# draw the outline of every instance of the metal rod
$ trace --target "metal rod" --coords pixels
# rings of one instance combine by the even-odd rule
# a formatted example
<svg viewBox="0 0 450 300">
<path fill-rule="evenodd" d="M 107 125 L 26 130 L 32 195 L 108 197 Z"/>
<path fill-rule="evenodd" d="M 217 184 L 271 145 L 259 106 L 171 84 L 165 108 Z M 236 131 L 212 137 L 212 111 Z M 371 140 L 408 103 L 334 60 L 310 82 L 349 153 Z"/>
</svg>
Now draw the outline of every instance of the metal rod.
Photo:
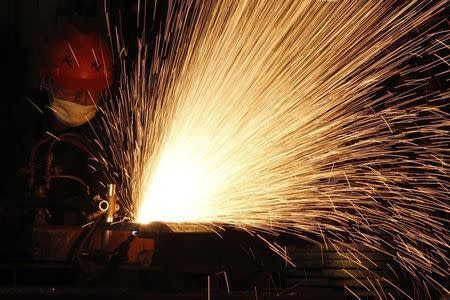
<svg viewBox="0 0 450 300">
<path fill-rule="evenodd" d="M 108 184 L 107 187 L 106 201 L 107 201 L 109 205 L 106 211 L 105 221 L 110 224 L 114 221 L 114 217 L 115 213 L 117 210 L 117 202 L 116 185 L 114 184 Z M 112 232 L 111 230 L 105 230 L 103 233 L 103 240 L 102 238 L 103 246 L 102 244 L 104 250 L 106 250 L 110 240 Z"/>
<path fill-rule="evenodd" d="M 109 206 L 106 213 L 106 222 L 108 223 L 112 223 L 114 219 L 114 215 L 116 211 L 117 198 L 116 191 L 116 185 L 114 184 L 108 184 L 107 189 L 106 201 L 108 202 Z"/>
</svg>

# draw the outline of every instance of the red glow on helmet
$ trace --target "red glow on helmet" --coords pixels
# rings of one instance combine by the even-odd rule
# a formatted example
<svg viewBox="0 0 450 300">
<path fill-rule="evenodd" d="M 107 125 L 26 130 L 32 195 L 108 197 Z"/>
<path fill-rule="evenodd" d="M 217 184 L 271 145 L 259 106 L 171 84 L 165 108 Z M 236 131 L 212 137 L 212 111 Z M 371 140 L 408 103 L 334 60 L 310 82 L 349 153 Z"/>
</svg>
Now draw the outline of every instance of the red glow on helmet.
<svg viewBox="0 0 450 300">
<path fill-rule="evenodd" d="M 65 88 L 84 91 L 99 91 L 104 90 L 111 84 L 112 78 L 112 55 L 110 47 L 106 40 L 97 33 L 84 33 L 79 31 L 70 26 L 67 31 L 48 46 L 46 68 L 47 73 L 58 86 Z"/>
</svg>

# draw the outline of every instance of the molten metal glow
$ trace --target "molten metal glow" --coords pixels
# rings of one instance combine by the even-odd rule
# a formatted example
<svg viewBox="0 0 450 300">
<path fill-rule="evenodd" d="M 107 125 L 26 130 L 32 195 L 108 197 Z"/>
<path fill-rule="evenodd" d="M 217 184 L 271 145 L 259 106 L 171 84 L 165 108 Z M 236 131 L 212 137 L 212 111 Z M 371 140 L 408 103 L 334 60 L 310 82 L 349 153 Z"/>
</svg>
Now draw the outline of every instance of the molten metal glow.
<svg viewBox="0 0 450 300">
<path fill-rule="evenodd" d="M 218 187 L 217 183 L 212 182 L 214 178 L 213 174 L 204 163 L 195 153 L 189 152 L 189 146 L 181 148 L 172 148 L 171 151 L 164 152 L 149 183 L 143 193 L 142 204 L 138 213 L 137 221 L 141 223 L 148 223 L 152 221 L 181 222 L 190 222 L 209 221 L 205 219 L 208 216 L 216 214 L 210 200 L 212 196 L 212 192 Z M 204 148 L 208 145 L 200 145 Z"/>
<path fill-rule="evenodd" d="M 432 81 L 449 81 L 449 31 L 442 30 L 431 18 L 448 6 L 448 1 L 356 1 L 294 1 L 188 1 L 170 2 L 165 28 L 158 37 L 153 50 L 140 39 L 138 57 L 132 70 L 127 69 L 125 52 L 119 45 L 117 53 L 123 63 L 119 91 L 113 104 L 105 108 L 103 149 L 109 158 L 101 157 L 111 181 L 117 182 L 124 205 L 132 218 L 143 223 L 154 221 L 203 222 L 213 225 L 226 224 L 253 232 L 288 233 L 301 237 L 308 236 L 328 247 L 345 250 L 341 254 L 367 270 L 359 258 L 360 245 L 389 256 L 413 278 L 416 286 L 410 298 L 425 299 L 430 286 L 448 292 L 439 282 L 450 275 L 448 221 L 449 205 L 449 145 L 448 90 Z M 380 275 L 374 275 L 366 285 L 378 289 Z M 147 61 L 149 51 L 154 53 L 151 63 Z M 273 251 L 282 252 L 274 244 Z"/>
</svg>

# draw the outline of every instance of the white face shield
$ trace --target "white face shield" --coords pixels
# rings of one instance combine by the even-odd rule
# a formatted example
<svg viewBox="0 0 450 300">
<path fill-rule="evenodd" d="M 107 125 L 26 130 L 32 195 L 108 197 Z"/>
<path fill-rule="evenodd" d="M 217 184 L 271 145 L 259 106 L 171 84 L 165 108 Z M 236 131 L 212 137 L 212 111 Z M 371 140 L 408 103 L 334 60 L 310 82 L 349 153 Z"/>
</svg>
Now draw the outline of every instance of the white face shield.
<svg viewBox="0 0 450 300">
<path fill-rule="evenodd" d="M 96 105 L 82 105 L 74 103 L 70 101 L 54 98 L 50 106 L 56 118 L 63 124 L 67 126 L 74 127 L 80 126 L 92 119 L 96 113 Z"/>
</svg>

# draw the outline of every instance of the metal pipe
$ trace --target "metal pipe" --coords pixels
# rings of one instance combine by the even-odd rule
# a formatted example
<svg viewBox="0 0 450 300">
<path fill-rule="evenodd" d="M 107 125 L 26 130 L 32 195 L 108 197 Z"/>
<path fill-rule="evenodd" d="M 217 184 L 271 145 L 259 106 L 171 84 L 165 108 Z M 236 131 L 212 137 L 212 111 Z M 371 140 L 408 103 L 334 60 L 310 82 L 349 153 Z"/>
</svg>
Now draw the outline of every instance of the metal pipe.
<svg viewBox="0 0 450 300">
<path fill-rule="evenodd" d="M 109 205 L 106 211 L 105 218 L 106 223 L 112 223 L 114 220 L 114 216 L 116 212 L 118 209 L 117 198 L 116 189 L 116 185 L 114 184 L 108 184 L 107 187 L 106 201 L 107 201 Z M 103 249 L 107 249 L 108 244 L 111 237 L 112 231 L 110 230 L 104 230 L 103 235 L 102 241 L 103 243 Z"/>
<path fill-rule="evenodd" d="M 108 184 L 107 188 L 106 201 L 108 202 L 109 206 L 106 212 L 106 222 L 108 223 L 112 223 L 114 219 L 114 215 L 117 209 L 117 204 L 116 185 L 114 184 Z"/>
<path fill-rule="evenodd" d="M 59 139 L 52 140 L 49 145 L 47 155 L 45 173 L 45 187 L 49 191 L 52 179 L 51 172 L 53 161 L 53 156 L 54 148 L 57 142 L 63 142 L 73 146 L 83 152 L 89 156 L 92 156 L 92 152 L 85 143 L 86 143 L 85 139 L 81 136 L 77 134 L 73 133 L 64 133 L 56 137 Z"/>
<path fill-rule="evenodd" d="M 47 155 L 51 154 L 53 150 L 54 145 L 57 141 L 61 141 L 69 143 L 83 151 L 89 155 L 92 153 L 88 148 L 83 142 L 83 138 L 79 135 L 74 133 L 64 133 L 54 137 L 45 136 L 39 140 L 34 144 L 30 153 L 29 160 L 29 177 L 28 184 L 31 190 L 33 189 L 35 182 L 35 172 L 36 164 L 35 162 L 38 150 L 40 149 L 40 147 L 52 140 L 53 140 Z M 46 167 L 46 173 L 48 173 L 49 163 L 51 166 L 52 159 L 49 160 L 47 156 Z"/>
</svg>

